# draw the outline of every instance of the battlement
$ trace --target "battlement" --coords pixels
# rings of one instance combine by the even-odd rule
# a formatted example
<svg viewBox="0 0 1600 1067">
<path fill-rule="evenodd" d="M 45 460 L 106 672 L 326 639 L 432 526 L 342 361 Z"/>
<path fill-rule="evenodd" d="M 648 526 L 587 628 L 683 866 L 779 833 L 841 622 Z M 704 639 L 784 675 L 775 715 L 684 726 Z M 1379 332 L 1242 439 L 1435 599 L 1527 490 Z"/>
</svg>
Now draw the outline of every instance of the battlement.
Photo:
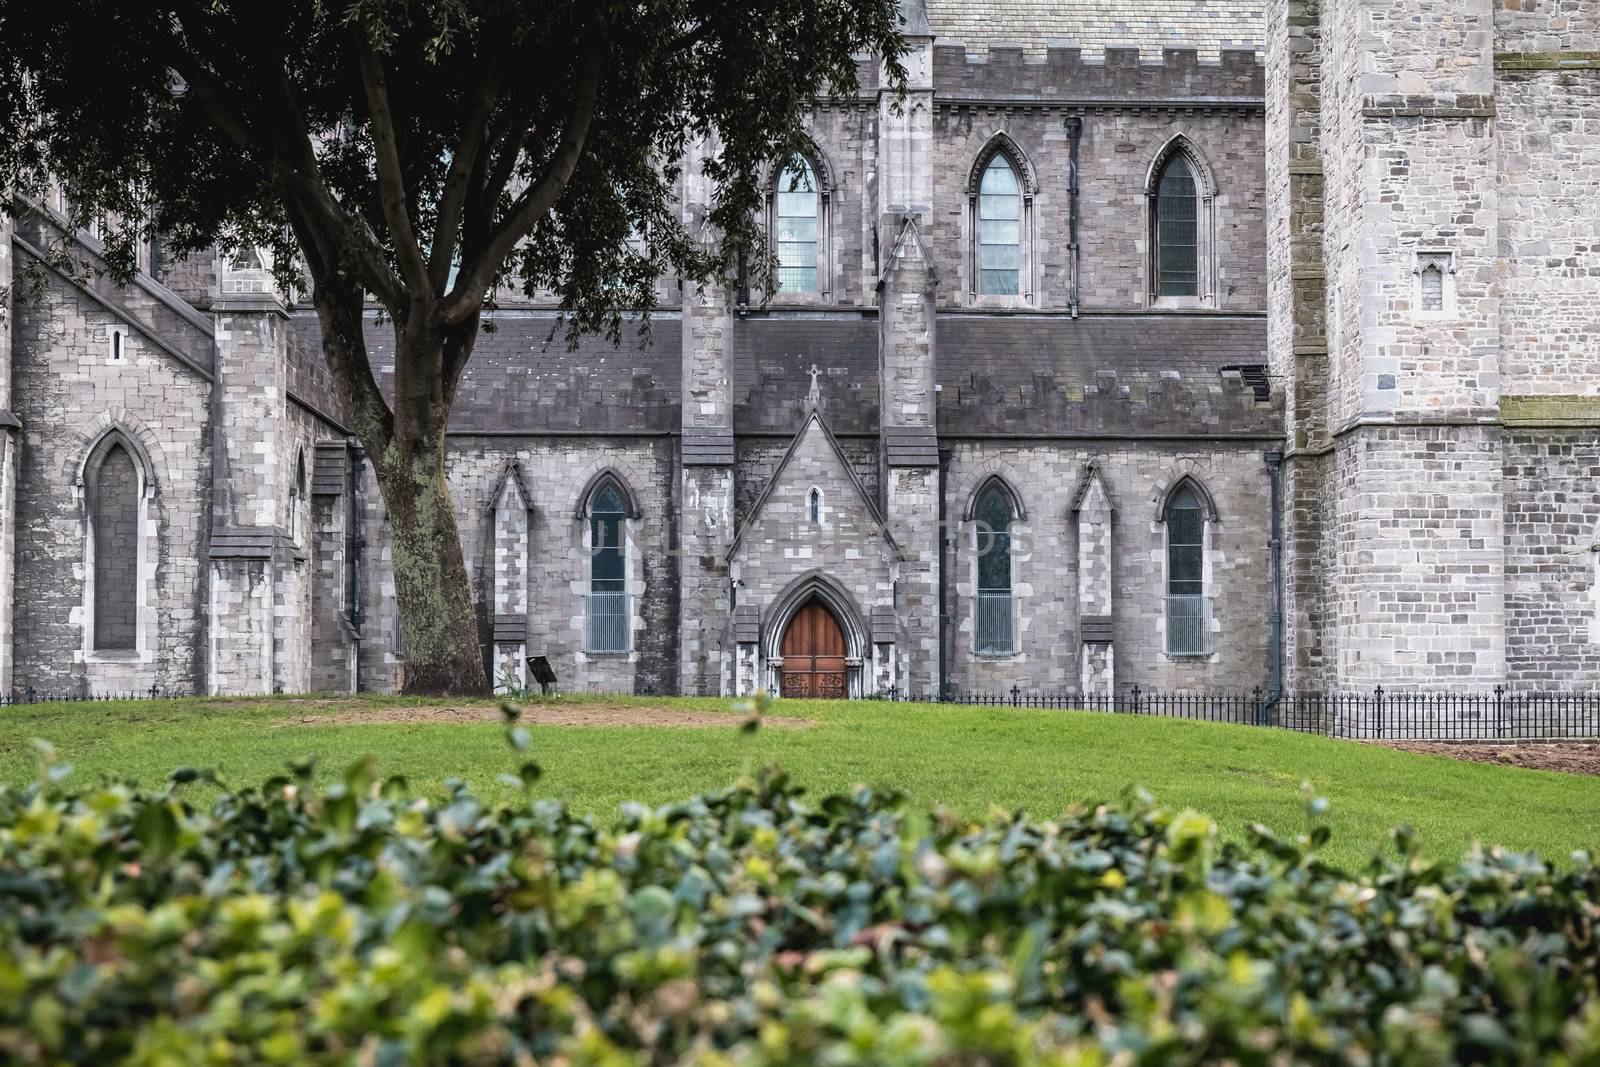
<svg viewBox="0 0 1600 1067">
<path fill-rule="evenodd" d="M 989 43 L 979 52 L 960 42 L 940 41 L 934 46 L 933 81 L 939 97 L 961 100 L 1008 100 L 1026 96 L 1039 102 L 1068 101 L 1236 103 L 1258 104 L 1265 91 L 1265 67 L 1254 47 L 1223 47 L 1214 59 L 1195 48 L 1163 48 L 1157 55 L 1135 46 L 1108 46 L 1093 53 L 1077 46 L 1052 45 L 1039 53 L 1019 44 Z"/>
</svg>

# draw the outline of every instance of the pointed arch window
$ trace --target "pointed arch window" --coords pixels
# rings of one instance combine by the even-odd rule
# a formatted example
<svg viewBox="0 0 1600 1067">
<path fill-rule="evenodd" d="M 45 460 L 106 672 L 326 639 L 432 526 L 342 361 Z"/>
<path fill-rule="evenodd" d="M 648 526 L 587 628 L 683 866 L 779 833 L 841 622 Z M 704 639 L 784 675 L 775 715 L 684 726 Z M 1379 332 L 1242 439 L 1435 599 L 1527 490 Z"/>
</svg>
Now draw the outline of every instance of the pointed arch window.
<svg viewBox="0 0 1600 1067">
<path fill-rule="evenodd" d="M 978 235 L 977 252 L 980 294 L 1013 296 L 1020 294 L 1022 200 L 1021 189 L 1016 170 L 1002 152 L 996 152 L 987 165 L 981 177 L 978 193 Z"/>
<path fill-rule="evenodd" d="M 631 632 L 631 613 L 626 590 L 626 525 L 627 511 L 623 495 L 615 483 L 607 480 L 600 483 L 590 495 L 587 511 L 590 564 L 588 603 L 587 649 L 596 652 L 625 652 L 630 650 Z"/>
<path fill-rule="evenodd" d="M 1185 483 L 1179 487 L 1168 502 L 1165 518 L 1167 549 L 1167 653 L 1176 656 L 1202 656 L 1210 653 L 1210 599 L 1206 594 L 1204 565 L 1208 511 L 1205 502 L 1193 484 Z"/>
<path fill-rule="evenodd" d="M 813 525 L 819 525 L 821 521 L 822 503 L 821 489 L 812 486 L 807 497 L 807 503 L 809 522 Z"/>
<path fill-rule="evenodd" d="M 1165 164 L 1156 185 L 1154 228 L 1156 283 L 1155 293 L 1159 297 L 1198 297 L 1200 290 L 1200 204 L 1195 174 L 1187 158 L 1178 151 Z"/>
<path fill-rule="evenodd" d="M 1013 569 L 1010 527 L 1016 516 L 1011 497 L 1001 485 L 993 482 L 980 492 L 974 506 L 977 587 L 974 647 L 978 653 L 1003 654 L 1015 652 Z"/>
<path fill-rule="evenodd" d="M 138 648 L 138 563 L 140 555 L 140 511 L 141 479 L 137 462 L 122 439 L 113 435 L 89 464 L 87 484 L 93 559 L 93 616 L 92 647 L 94 651 L 132 651 Z"/>
<path fill-rule="evenodd" d="M 774 196 L 776 247 L 778 262 L 777 280 L 779 291 L 787 293 L 813 293 L 818 291 L 818 256 L 820 241 L 821 200 L 813 166 L 803 155 L 792 157 L 777 179 Z"/>
</svg>

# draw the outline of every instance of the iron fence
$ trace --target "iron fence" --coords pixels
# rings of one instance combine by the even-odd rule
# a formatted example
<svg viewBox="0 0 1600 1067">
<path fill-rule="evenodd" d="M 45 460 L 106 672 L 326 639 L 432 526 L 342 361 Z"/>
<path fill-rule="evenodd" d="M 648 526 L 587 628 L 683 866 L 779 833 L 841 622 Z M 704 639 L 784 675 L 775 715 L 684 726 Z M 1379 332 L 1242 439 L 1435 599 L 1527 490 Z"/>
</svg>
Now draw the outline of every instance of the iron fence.
<svg viewBox="0 0 1600 1067">
<path fill-rule="evenodd" d="M 1014 685 L 1009 691 L 952 691 L 942 695 L 904 693 L 892 687 L 881 699 L 975 706 L 1022 707 L 1150 716 L 1267 727 L 1342 738 L 1417 741 L 1600 740 L 1600 692 L 1514 690 L 1501 685 L 1488 692 L 1429 692 L 1376 688 L 1370 692 L 1286 692 L 1275 698 L 1259 687 L 1251 691 L 1150 691 L 1134 685 L 1106 695 L 1062 690 L 1026 690 Z M 201 695 L 189 689 L 162 687 L 126 691 L 50 690 L 24 686 L 0 694 L 0 706 L 64 702 L 94 702 L 186 698 Z M 654 695 L 653 686 L 639 695 Z"/>
<path fill-rule="evenodd" d="M 22 686 L 0 694 L 0 706 L 5 706 L 65 702 L 98 702 L 187 698 L 202 695 L 192 690 L 153 686 L 146 689 L 118 691 L 94 691 L 84 688 L 65 690 L 41 689 L 31 686 Z"/>
<path fill-rule="evenodd" d="M 898 701 L 916 699 L 948 704 L 1040 708 L 1154 716 L 1278 728 L 1341 738 L 1440 741 L 1600 740 L 1600 692 L 1518 691 L 1500 685 L 1488 692 L 1446 692 L 1395 690 L 1377 686 L 1370 692 L 1285 692 L 1274 698 L 1260 687 L 1249 692 L 1210 691 L 1162 692 L 1130 687 L 1111 694 L 1026 690 L 1014 685 L 1010 691 L 954 691 L 935 697 L 906 695 L 892 689 L 885 697 Z"/>
</svg>

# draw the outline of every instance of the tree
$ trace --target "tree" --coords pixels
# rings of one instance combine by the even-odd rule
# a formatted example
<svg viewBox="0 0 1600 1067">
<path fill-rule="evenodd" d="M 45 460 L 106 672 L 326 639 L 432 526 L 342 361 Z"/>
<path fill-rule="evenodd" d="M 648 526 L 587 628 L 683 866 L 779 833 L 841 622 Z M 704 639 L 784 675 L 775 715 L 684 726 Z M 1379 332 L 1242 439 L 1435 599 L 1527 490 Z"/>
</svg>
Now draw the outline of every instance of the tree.
<svg viewBox="0 0 1600 1067">
<path fill-rule="evenodd" d="M 598 329 L 618 341 L 627 310 L 651 310 L 655 277 L 670 270 L 692 283 L 723 277 L 742 253 L 768 278 L 772 261 L 755 215 L 763 166 L 795 149 L 806 109 L 821 93 L 853 94 L 861 53 L 881 55 L 894 83 L 903 84 L 896 0 L 167 0 L 147 5 L 119 0 L 0 0 L 0 189 L 38 200 L 53 180 L 65 191 L 74 223 L 102 220 L 107 269 L 121 281 L 133 275 L 136 243 L 160 232 L 164 248 L 182 256 L 219 244 L 270 248 L 281 287 L 310 288 L 336 390 L 352 429 L 371 456 L 393 535 L 392 557 L 407 657 L 406 690 L 434 694 L 487 688 L 455 516 L 444 474 L 444 434 L 456 389 L 497 290 L 553 291 L 562 299 L 570 338 Z M 673 200 L 690 139 L 710 137 L 705 174 L 715 192 L 705 225 L 722 239 L 708 244 L 686 226 Z M 393 403 L 379 390 L 365 346 L 362 323 L 374 306 L 396 335 Z"/>
</svg>

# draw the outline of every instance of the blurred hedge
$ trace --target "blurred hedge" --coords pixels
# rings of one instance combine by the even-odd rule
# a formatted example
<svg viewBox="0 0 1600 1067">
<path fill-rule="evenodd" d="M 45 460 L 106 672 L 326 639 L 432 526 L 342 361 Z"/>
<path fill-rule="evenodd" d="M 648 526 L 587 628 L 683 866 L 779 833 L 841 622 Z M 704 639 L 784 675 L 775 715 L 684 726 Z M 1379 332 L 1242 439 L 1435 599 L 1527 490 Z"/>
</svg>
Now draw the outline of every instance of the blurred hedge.
<svg viewBox="0 0 1600 1067">
<path fill-rule="evenodd" d="M 446 802 L 432 803 L 362 763 L 329 789 L 315 791 L 308 770 L 191 806 L 183 787 L 208 775 L 182 770 L 159 791 L 113 783 L 68 795 L 47 763 L 35 786 L 0 789 L 0 1061 L 21 1063 L 276 1064 L 1003 1064 L 1600 1063 L 1600 1002 L 1596 999 L 1600 874 L 1583 854 L 1554 871 L 1533 857 L 1480 850 L 1448 867 L 1422 861 L 1404 831 L 1395 854 L 1354 879 L 1320 863 L 1321 827 L 1291 838 L 1253 827 L 1248 847 L 1220 843 L 1211 819 L 1138 799 L 1039 822 L 996 816 L 981 824 L 908 809 L 901 797 L 866 790 L 809 803 L 781 775 L 663 808 L 628 807 L 613 827 L 576 817 L 536 792 L 537 768 L 524 766 L 525 802 L 490 808 L 455 784 Z"/>
</svg>

